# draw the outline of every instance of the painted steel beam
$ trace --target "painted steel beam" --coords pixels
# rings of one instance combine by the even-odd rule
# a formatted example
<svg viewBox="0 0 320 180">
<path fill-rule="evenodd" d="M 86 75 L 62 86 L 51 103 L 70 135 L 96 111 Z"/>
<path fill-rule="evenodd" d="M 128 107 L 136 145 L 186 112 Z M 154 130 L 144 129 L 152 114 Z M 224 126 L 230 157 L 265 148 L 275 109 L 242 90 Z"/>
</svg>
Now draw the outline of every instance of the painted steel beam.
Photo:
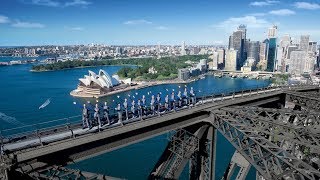
<svg viewBox="0 0 320 180">
<path fill-rule="evenodd" d="M 259 130 L 250 128 L 250 121 L 243 121 L 235 113 L 233 114 L 225 110 L 219 110 L 213 111 L 212 120 L 213 124 L 222 134 L 237 150 L 240 154 L 248 160 L 265 179 L 279 179 L 281 175 L 285 172 L 287 176 L 294 178 L 299 177 L 302 179 L 310 179 L 317 180 L 320 176 L 320 172 L 290 153 L 285 150 L 281 147 L 262 136 Z"/>
</svg>

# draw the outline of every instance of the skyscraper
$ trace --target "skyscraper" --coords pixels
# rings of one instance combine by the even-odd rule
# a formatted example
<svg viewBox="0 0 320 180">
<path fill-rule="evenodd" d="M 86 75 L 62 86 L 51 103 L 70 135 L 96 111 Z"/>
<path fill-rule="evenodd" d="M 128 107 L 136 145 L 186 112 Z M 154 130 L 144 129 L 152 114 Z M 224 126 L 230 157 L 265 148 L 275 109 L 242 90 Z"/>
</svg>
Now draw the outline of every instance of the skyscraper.
<svg viewBox="0 0 320 180">
<path fill-rule="evenodd" d="M 237 31 L 234 31 L 232 35 L 229 38 L 229 49 L 233 49 L 237 51 L 238 55 L 237 56 L 236 66 L 237 64 L 237 70 L 239 70 L 243 64 L 246 58 L 245 55 L 245 49 L 246 33 L 246 26 L 244 25 L 240 25 L 237 29 Z"/>
<path fill-rule="evenodd" d="M 294 74 L 301 74 L 305 72 L 311 72 L 313 68 L 311 64 L 311 59 L 307 57 L 307 52 L 305 51 L 300 50 L 296 50 L 291 52 L 291 56 L 289 64 L 289 68 L 288 72 Z"/>
<path fill-rule="evenodd" d="M 269 47 L 268 54 L 267 67 L 267 71 L 273 72 L 274 71 L 275 71 L 276 54 L 277 42 L 277 38 L 269 38 Z"/>
<path fill-rule="evenodd" d="M 277 42 L 277 26 L 273 25 L 272 27 L 268 29 L 268 34 L 269 46 L 267 62 L 267 71 L 268 71 L 272 72 L 276 70 L 275 65 L 276 65 L 276 61 L 277 57 L 276 58 Z"/>
<path fill-rule="evenodd" d="M 233 47 L 233 35 L 231 35 L 230 37 L 229 35 L 229 40 L 228 49 L 234 48 Z"/>
<path fill-rule="evenodd" d="M 269 40 L 271 38 L 276 38 L 277 34 L 277 27 L 278 26 L 274 25 L 272 27 L 268 29 L 268 36 Z"/>
<path fill-rule="evenodd" d="M 299 49 L 303 51 L 308 51 L 309 44 L 309 40 L 310 36 L 308 35 L 301 35 L 300 40 Z"/>
<path fill-rule="evenodd" d="M 231 48 L 232 49 L 228 49 L 226 52 L 225 68 L 223 69 L 230 71 L 236 71 L 237 69 L 236 70 L 237 54 L 238 56 L 237 50 L 235 50 Z"/>
<path fill-rule="evenodd" d="M 280 42 L 277 47 L 277 54 L 276 67 L 275 67 L 278 71 L 285 72 L 287 52 L 288 47 L 291 45 L 291 37 L 289 35 L 285 35 L 281 38 Z"/>
<path fill-rule="evenodd" d="M 225 58 L 225 50 L 223 49 L 219 49 L 217 50 L 218 54 L 218 67 L 219 69 L 223 69 L 224 68 Z"/>
<path fill-rule="evenodd" d="M 246 25 L 242 24 L 238 27 L 238 31 L 241 31 L 242 33 L 242 37 L 245 41 L 246 39 L 246 31 L 247 33 Z"/>
<path fill-rule="evenodd" d="M 217 52 L 213 52 L 212 59 L 212 68 L 211 69 L 213 70 L 217 70 L 218 69 L 218 65 L 219 53 Z"/>
<path fill-rule="evenodd" d="M 181 50 L 180 54 L 182 55 L 186 55 L 186 52 L 185 41 L 183 41 L 181 46 Z"/>
<path fill-rule="evenodd" d="M 304 67 L 304 63 L 306 55 L 306 52 L 298 50 L 299 51 L 292 51 L 290 57 L 291 55 L 290 61 L 289 68 L 288 72 L 294 74 L 299 74 L 303 73 Z"/>
<path fill-rule="evenodd" d="M 258 69 L 262 70 L 266 70 L 267 66 L 267 60 L 269 48 L 269 41 L 270 40 L 266 39 L 261 43 L 260 44 L 259 58 Z"/>
<path fill-rule="evenodd" d="M 258 41 L 249 41 L 248 44 L 247 58 L 252 58 L 256 61 L 254 62 L 259 62 L 259 58 L 260 46 L 260 42 Z"/>
</svg>

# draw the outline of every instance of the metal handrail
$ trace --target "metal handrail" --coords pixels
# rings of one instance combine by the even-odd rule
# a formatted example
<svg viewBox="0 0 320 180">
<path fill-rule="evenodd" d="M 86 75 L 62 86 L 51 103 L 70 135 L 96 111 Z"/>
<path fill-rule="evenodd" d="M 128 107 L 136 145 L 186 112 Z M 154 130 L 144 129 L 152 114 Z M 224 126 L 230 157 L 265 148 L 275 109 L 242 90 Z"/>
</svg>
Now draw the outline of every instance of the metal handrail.
<svg viewBox="0 0 320 180">
<path fill-rule="evenodd" d="M 4 144 L 6 144 L 4 140 L 6 140 L 6 138 L 16 138 L 24 136 L 35 137 L 35 136 L 39 138 L 39 141 L 41 145 L 42 143 L 42 132 L 47 132 L 56 128 L 62 128 L 62 129 L 67 127 L 67 130 L 71 132 L 71 137 L 69 138 L 73 138 L 75 137 L 74 132 L 75 129 L 70 126 L 73 124 L 75 125 L 81 123 L 81 119 L 71 123 L 70 119 L 81 117 L 81 115 L 75 115 L 77 116 L 73 116 L 66 118 L 62 118 L 45 122 L 30 125 L 26 125 L 21 127 L 6 129 L 0 131 L 1 145 L 2 148 Z M 259 95 L 258 91 L 265 93 L 266 93 L 266 90 L 276 89 L 280 88 L 280 90 L 286 89 L 287 88 L 292 89 L 296 87 L 302 87 L 302 86 L 301 85 L 295 86 L 286 85 L 284 86 L 275 86 L 271 87 L 271 86 L 259 88 L 259 86 L 255 86 L 255 88 L 248 87 L 242 88 L 238 91 L 236 91 L 233 89 L 225 89 L 221 94 L 221 101 L 225 100 L 226 94 L 232 96 L 232 98 L 231 99 L 244 97 L 244 94 Z M 217 93 L 212 93 L 211 95 L 207 96 L 203 96 L 199 99 L 203 102 L 202 103 L 198 103 L 197 99 L 196 102 L 197 106 L 201 106 L 205 104 L 204 101 L 209 100 L 211 100 L 211 102 L 216 102 L 213 100 L 218 98 L 220 97 L 216 97 Z M 33 127 L 33 129 L 29 131 L 21 133 L 12 134 L 7 136 L 3 136 L 3 132 L 5 132 L 22 129 L 24 128 L 28 128 L 29 127 Z M 51 123 L 57 122 L 61 122 L 62 121 L 66 121 L 66 123 L 56 125 L 42 128 L 39 128 L 39 125 L 45 125 Z M 305 86 L 305 84 L 303 87 L 313 87 L 318 86 L 320 85 L 309 85 Z M 36 135 L 31 135 L 35 133 L 29 133 L 36 131 Z M 145 117 L 144 120 L 148 120 L 148 117 Z M 170 111 L 163 114 L 171 113 Z M 112 113 L 114 114 L 110 114 L 110 115 L 114 115 L 117 113 Z M 242 95 L 237 97 L 236 95 Z M 145 107 L 149 108 L 151 107 L 147 106 Z M 144 118 L 141 115 L 140 118 Z M 251 93 L 253 92 L 258 92 L 256 93 Z M 153 117 L 155 116 L 150 116 Z"/>
</svg>

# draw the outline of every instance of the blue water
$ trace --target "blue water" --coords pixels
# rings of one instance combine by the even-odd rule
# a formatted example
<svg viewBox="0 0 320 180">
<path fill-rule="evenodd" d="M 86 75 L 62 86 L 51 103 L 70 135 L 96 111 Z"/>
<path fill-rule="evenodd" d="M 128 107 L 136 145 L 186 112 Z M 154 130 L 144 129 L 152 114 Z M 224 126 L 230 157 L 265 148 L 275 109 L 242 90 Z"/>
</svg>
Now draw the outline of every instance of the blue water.
<svg viewBox="0 0 320 180">
<path fill-rule="evenodd" d="M 6 62 L 14 60 L 29 60 L 36 59 L 40 61 L 40 60 L 44 60 L 49 57 L 45 56 L 33 57 L 17 57 L 7 56 L 3 56 L 5 57 L 0 57 L 0 62 Z"/>
<path fill-rule="evenodd" d="M 96 72 L 101 68 L 112 74 L 121 68 L 121 66 L 107 66 L 91 68 L 77 69 L 38 73 L 29 71 L 32 65 L 21 65 L 19 66 L 8 66 L 0 67 L 0 74 L 1 78 L 0 89 L 0 112 L 15 118 L 22 124 L 32 124 L 80 114 L 80 109 L 72 103 L 76 101 L 79 104 L 85 101 L 95 102 L 95 99 L 84 99 L 71 97 L 68 93 L 77 87 L 79 77 L 80 78 L 87 74 L 89 69 Z M 132 179 L 145 179 L 162 153 L 167 143 L 166 135 L 162 135 L 157 137 L 102 155 L 80 162 L 71 166 L 73 167 L 117 177 Z M 210 76 L 205 77 L 207 78 L 188 84 L 188 87 L 192 86 L 197 90 L 201 91 L 196 93 L 199 95 L 208 94 L 214 92 L 221 92 L 225 90 L 238 89 L 250 86 L 264 86 L 270 83 L 265 81 L 243 79 L 217 78 Z M 179 88 L 183 89 L 184 85 L 174 84 L 169 85 L 163 85 L 125 92 L 119 94 L 120 98 L 115 95 L 105 98 L 101 100 L 115 103 L 129 97 L 128 94 L 137 98 L 148 92 L 156 93 L 161 92 L 163 96 L 174 88 L 176 92 Z M 231 145 L 219 134 L 218 139 L 216 175 L 217 179 L 221 177 L 234 151 Z M 3 121 L 0 120 L 0 128 L 3 129 L 17 126 L 17 122 Z M 39 110 L 39 106 L 49 98 L 51 98 L 51 102 L 46 108 Z M 188 178 L 187 174 L 184 174 L 181 179 Z M 253 177 L 254 173 L 249 174 Z"/>
</svg>

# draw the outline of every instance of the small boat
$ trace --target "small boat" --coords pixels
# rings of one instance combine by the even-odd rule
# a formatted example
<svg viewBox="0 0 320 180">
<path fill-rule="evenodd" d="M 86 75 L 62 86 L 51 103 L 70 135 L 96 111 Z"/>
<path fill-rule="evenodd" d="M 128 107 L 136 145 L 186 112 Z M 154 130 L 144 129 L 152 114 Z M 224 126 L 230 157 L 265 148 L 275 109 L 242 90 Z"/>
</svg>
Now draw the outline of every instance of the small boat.
<svg viewBox="0 0 320 180">
<path fill-rule="evenodd" d="M 201 75 L 200 78 L 201 79 L 205 79 L 205 75 Z"/>
</svg>

